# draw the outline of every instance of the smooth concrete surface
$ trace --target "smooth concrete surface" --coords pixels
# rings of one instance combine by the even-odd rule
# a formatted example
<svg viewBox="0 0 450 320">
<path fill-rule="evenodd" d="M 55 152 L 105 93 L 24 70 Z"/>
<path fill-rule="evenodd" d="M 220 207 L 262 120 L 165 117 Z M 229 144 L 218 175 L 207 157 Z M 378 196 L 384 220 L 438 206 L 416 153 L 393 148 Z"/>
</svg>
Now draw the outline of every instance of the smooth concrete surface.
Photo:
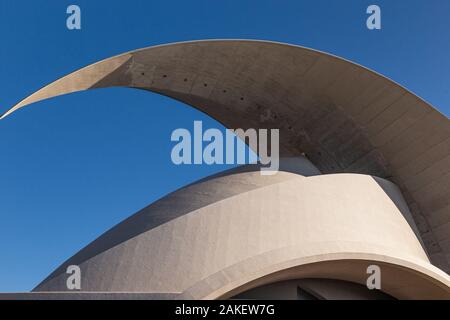
<svg viewBox="0 0 450 320">
<path fill-rule="evenodd" d="M 299 259 L 293 258 L 299 253 L 291 249 L 284 249 L 260 256 L 235 266 L 230 267 L 200 282 L 179 296 L 178 299 L 227 299 L 256 287 L 280 281 L 295 279 L 315 278 L 322 279 L 335 279 L 365 285 L 367 280 L 366 270 L 369 265 L 378 265 L 382 271 L 382 292 L 388 294 L 394 298 L 407 300 L 450 299 L 448 276 L 439 269 L 418 261 L 398 259 L 382 254 L 345 253 L 330 254 L 326 253 Z M 248 271 L 255 262 L 265 267 L 262 271 L 252 273 L 250 277 L 242 277 Z M 272 260 L 272 266 L 264 265 L 264 261 Z M 359 249 L 357 244 L 346 249 L 352 250 Z M 363 246 L 360 251 L 366 251 Z M 224 278 L 228 281 L 225 285 Z M 341 244 L 340 249 L 345 248 Z"/>
<path fill-rule="evenodd" d="M 368 69 L 332 55 L 301 47 L 265 41 L 233 40 L 208 40 L 164 45 L 134 51 L 96 63 L 64 77 L 36 92 L 5 113 L 2 118 L 14 111 L 33 102 L 76 91 L 117 86 L 139 88 L 162 94 L 184 102 L 204 112 L 230 128 L 280 128 L 281 153 L 287 156 L 297 156 L 304 153 L 324 173 L 361 173 L 389 179 L 399 186 L 412 214 L 433 265 L 450 273 L 450 120 L 418 97 L 392 81 Z"/>
<path fill-rule="evenodd" d="M 304 157 L 296 163 L 289 161 L 291 172 L 280 172 L 272 176 L 262 176 L 259 171 L 236 170 L 180 189 L 132 216 L 97 239 L 65 263 L 33 290 L 42 294 L 38 298 L 52 297 L 57 292 L 67 291 L 65 269 L 72 264 L 79 265 L 82 273 L 81 294 L 102 292 L 151 294 L 155 296 L 182 299 L 225 299 L 255 287 L 277 281 L 306 278 L 321 278 L 348 281 L 365 285 L 367 266 L 377 263 L 382 269 L 382 290 L 396 298 L 407 299 L 433 298 L 450 300 L 450 277 L 430 263 L 419 239 L 412 217 L 399 189 L 389 181 L 376 177 L 358 174 L 338 174 L 320 175 Z"/>
<path fill-rule="evenodd" d="M 173 300 L 178 298 L 178 294 L 164 294 L 142 293 L 132 293 L 122 292 L 118 293 L 112 292 L 90 292 L 72 291 L 70 292 L 66 291 L 64 292 L 37 292 L 15 293 L 0 293 L 0 300 Z"/>
</svg>

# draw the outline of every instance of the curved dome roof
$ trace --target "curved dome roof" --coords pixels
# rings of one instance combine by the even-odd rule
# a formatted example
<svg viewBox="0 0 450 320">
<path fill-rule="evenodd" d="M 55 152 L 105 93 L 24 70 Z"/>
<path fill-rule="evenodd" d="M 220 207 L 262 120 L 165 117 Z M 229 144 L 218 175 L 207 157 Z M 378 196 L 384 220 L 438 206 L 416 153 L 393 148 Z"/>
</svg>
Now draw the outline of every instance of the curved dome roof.
<svg viewBox="0 0 450 320">
<path fill-rule="evenodd" d="M 33 293 L 67 292 L 67 267 L 76 264 L 81 272 L 81 289 L 83 293 L 129 292 L 153 293 L 155 298 L 166 298 L 160 294 L 179 299 L 210 299 L 227 298 L 251 288 L 282 280 L 312 278 L 343 280 L 365 285 L 367 278 L 367 267 L 374 264 L 382 268 L 382 291 L 398 299 L 450 299 L 450 277 L 441 270 L 431 265 L 417 236 L 411 227 L 410 213 L 397 187 L 386 179 L 358 174 L 335 174 L 321 175 L 307 159 L 279 159 L 293 161 L 275 175 L 261 175 L 257 166 L 244 167 L 185 187 L 157 201 L 115 226 L 67 260 L 34 289 Z"/>
<path fill-rule="evenodd" d="M 432 262 L 446 272 L 450 272 L 450 120 L 420 98 L 394 82 L 364 67 L 328 54 L 297 46 L 263 41 L 235 40 L 210 40 L 170 44 L 147 48 L 130 52 L 87 66 L 52 83 L 28 97 L 4 114 L 3 118 L 16 110 L 34 102 L 75 91 L 118 86 L 144 89 L 171 97 L 190 105 L 216 119 L 229 128 L 280 128 L 280 151 L 283 156 L 297 156 L 304 153 L 324 173 L 337 173 L 342 172 L 370 174 L 391 180 L 400 187 L 412 213 Z"/>
</svg>

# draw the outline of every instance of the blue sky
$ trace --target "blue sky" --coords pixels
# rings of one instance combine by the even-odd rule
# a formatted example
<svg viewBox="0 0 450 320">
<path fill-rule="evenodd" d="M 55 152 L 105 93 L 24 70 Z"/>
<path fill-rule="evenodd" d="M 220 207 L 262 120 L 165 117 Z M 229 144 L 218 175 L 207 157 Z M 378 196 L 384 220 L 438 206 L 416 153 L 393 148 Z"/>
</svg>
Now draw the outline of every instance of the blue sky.
<svg viewBox="0 0 450 320">
<path fill-rule="evenodd" d="M 0 49 L 0 114 L 30 93 L 61 76 L 98 60 L 137 48 L 178 41 L 214 38 L 242 38 L 271 40 L 296 44 L 333 53 L 366 66 L 395 80 L 428 101 L 448 116 L 450 112 L 450 18 L 450 4 L 448 0 L 420 1 L 407 0 L 385 1 L 345 0 L 285 1 L 281 0 L 173 1 L 133 0 L 124 1 L 100 0 L 28 0 L 0 0 L 0 34 L 2 42 Z M 59 97 L 24 108 L 0 123 L 0 252 L 0 291 L 29 291 L 63 261 L 109 228 L 153 201 L 186 184 L 225 168 L 221 166 L 174 166 L 170 159 L 170 133 L 177 128 L 191 128 L 194 120 L 202 120 L 205 127 L 221 127 L 215 121 L 184 105 L 161 96 L 131 89 L 103 89 Z M 380 5 L 382 12 L 382 31 L 370 31 L 365 27 L 366 7 L 371 4 Z M 80 5 L 82 12 L 82 31 L 69 31 L 66 27 L 66 8 L 71 4 Z"/>
</svg>

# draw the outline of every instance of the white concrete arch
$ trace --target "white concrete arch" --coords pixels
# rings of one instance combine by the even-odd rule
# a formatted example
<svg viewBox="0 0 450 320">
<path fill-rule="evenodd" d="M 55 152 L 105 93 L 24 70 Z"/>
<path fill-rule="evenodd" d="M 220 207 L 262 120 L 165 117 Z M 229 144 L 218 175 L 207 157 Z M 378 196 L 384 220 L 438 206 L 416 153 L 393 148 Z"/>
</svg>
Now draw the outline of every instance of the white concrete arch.
<svg viewBox="0 0 450 320">
<path fill-rule="evenodd" d="M 274 127 L 281 129 L 281 152 L 287 156 L 296 156 L 304 152 L 323 173 L 348 172 L 370 174 L 390 179 L 401 188 L 415 219 L 434 264 L 448 272 L 450 268 L 450 125 L 448 118 L 411 92 L 390 80 L 361 66 L 329 54 L 297 46 L 265 41 L 241 40 L 207 40 L 163 45 L 133 51 L 90 65 L 56 81 L 33 94 L 4 114 L 1 118 L 31 103 L 59 95 L 87 89 L 119 86 L 140 88 L 166 95 L 193 106 L 211 116 L 229 128 Z"/>
<path fill-rule="evenodd" d="M 450 120 L 420 98 L 394 82 L 366 68 L 329 54 L 297 46 L 264 41 L 236 40 L 207 40 L 157 46 L 129 52 L 86 67 L 52 83 L 25 99 L 4 114 L 2 118 L 31 103 L 75 91 L 118 86 L 144 89 L 171 97 L 190 105 L 209 115 L 229 128 L 280 128 L 280 150 L 283 156 L 298 157 L 304 154 L 325 175 L 305 177 L 285 172 L 263 182 L 249 173 L 241 173 L 238 180 L 234 174 L 214 178 L 176 192 L 166 199 L 179 200 L 178 210 L 164 208 L 164 201 L 145 209 L 110 231 L 72 258 L 85 267 L 89 280 L 87 291 L 98 290 L 107 292 L 129 290 L 217 298 L 228 294 L 221 287 L 233 292 L 245 284 L 238 281 L 252 282 L 284 270 L 268 266 L 267 273 L 254 278 L 247 275 L 215 287 L 200 279 L 219 281 L 229 266 L 240 266 L 236 272 L 252 266 L 241 263 L 269 252 L 295 248 L 291 255 L 280 256 L 280 263 L 310 257 L 337 255 L 346 261 L 379 261 L 395 274 L 409 276 L 410 281 L 426 278 L 429 295 L 447 298 L 448 276 L 429 264 L 429 259 L 438 268 L 450 273 Z M 168 252 L 182 253 L 179 233 L 186 236 L 200 258 L 206 239 L 216 244 L 224 240 L 217 234 L 201 234 L 204 238 L 199 242 L 189 233 L 197 231 L 199 225 L 212 226 L 222 222 L 221 232 L 233 232 L 227 221 L 220 218 L 224 207 L 241 213 L 233 218 L 237 225 L 258 221 L 261 228 L 252 235 L 261 242 L 247 244 L 244 254 L 239 246 L 226 242 L 207 250 L 223 248 L 236 253 L 223 257 L 213 254 L 212 264 L 184 256 L 185 265 Z M 193 190 L 206 187 L 203 183 L 220 183 L 230 178 L 236 184 L 234 190 L 225 188 L 218 198 L 203 201 Z M 306 229 L 307 238 L 296 237 L 292 226 L 300 227 L 296 211 L 309 202 L 303 221 L 312 229 L 325 227 L 326 232 L 317 238 Z M 274 213 L 280 218 L 290 217 L 292 221 L 285 225 L 274 219 L 280 229 L 266 243 L 259 235 L 267 227 L 261 219 Z M 36 289 L 45 291 L 61 289 L 63 284 L 62 269 L 58 269 Z M 143 252 L 135 260 L 131 254 L 140 248 L 156 250 L 153 255 L 162 253 L 156 266 L 149 261 L 149 256 Z M 352 188 L 349 194 L 342 194 L 338 189 L 325 193 L 327 202 L 319 198 L 327 188 L 338 185 L 342 189 L 359 184 L 361 190 Z M 154 274 L 151 280 L 139 282 L 138 277 L 150 268 Z M 339 208 L 339 222 L 329 215 L 331 208 Z M 198 207 L 194 208 L 185 201 L 191 197 L 198 199 Z M 255 204 L 256 196 L 266 202 L 266 208 Z M 166 241 L 178 244 L 165 253 Z M 239 181 L 252 181 L 252 187 L 243 188 Z M 113 274 L 121 274 L 125 280 L 112 280 Z M 240 211 L 253 207 L 251 214 L 247 216 Z M 408 297 L 394 288 L 390 288 L 399 297 Z M 158 269 L 158 265 L 185 269 Z M 117 268 L 109 270 L 107 266 L 115 261 Z M 318 213 L 323 219 L 311 216 L 312 211 Z M 110 271 L 99 273 L 99 265 Z M 317 200 L 311 203 L 305 193 Z M 201 267 L 196 271 L 189 262 Z M 381 238 L 378 230 L 387 230 Z M 243 231 L 238 237 L 252 234 Z M 250 274 L 257 274 L 257 269 L 249 270 Z M 425 275 L 412 280 L 412 275 Z M 149 228 L 140 229 L 135 226 L 143 225 Z"/>
</svg>

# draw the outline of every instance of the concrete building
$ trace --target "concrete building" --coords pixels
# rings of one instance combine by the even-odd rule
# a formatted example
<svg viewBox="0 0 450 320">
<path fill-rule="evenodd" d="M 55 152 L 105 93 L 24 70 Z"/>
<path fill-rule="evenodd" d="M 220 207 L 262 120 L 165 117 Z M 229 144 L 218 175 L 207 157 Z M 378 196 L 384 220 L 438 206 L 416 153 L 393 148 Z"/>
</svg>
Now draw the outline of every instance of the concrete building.
<svg viewBox="0 0 450 320">
<path fill-rule="evenodd" d="M 229 128 L 279 128 L 282 160 L 279 174 L 263 177 L 256 166 L 247 166 L 214 176 L 185 187 L 150 205 L 105 233 L 64 263 L 30 293 L 0 295 L 0 299 L 209 299 L 244 298 L 335 299 L 450 299 L 450 120 L 420 98 L 394 82 L 368 69 L 332 55 L 301 47 L 265 41 L 219 40 L 170 44 L 133 51 L 93 64 L 57 80 L 25 99 L 0 118 L 37 101 L 77 91 L 117 86 L 143 89 L 179 100 L 209 115 Z M 68 291 L 66 267 L 78 264 L 82 273 L 81 291 Z M 367 268 L 372 265 L 380 266 L 381 274 L 381 291 L 366 288 Z"/>
</svg>

